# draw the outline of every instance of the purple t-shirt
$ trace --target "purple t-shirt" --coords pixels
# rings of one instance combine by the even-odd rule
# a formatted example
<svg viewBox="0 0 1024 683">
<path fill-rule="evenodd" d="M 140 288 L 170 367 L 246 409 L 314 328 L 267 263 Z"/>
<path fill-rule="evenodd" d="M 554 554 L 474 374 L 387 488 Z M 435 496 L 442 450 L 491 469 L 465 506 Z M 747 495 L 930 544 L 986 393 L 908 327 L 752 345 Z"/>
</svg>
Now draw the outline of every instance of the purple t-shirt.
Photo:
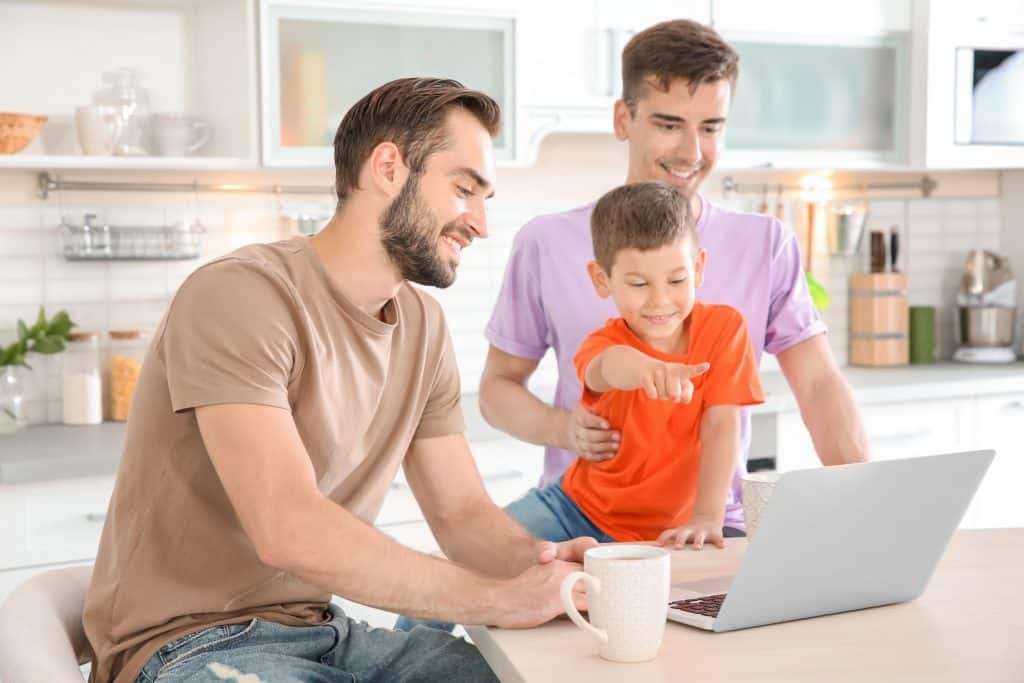
<svg viewBox="0 0 1024 683">
<path fill-rule="evenodd" d="M 590 224 L 593 203 L 566 212 L 538 217 L 526 224 L 516 236 L 499 296 L 485 334 L 490 343 L 502 351 L 523 358 L 540 360 L 550 347 L 556 353 L 559 375 L 554 404 L 567 410 L 578 404 L 583 390 L 573 366 L 573 358 L 583 340 L 609 318 L 619 316 L 612 300 L 597 297 L 585 267 L 593 258 Z M 719 208 L 702 198 L 702 211 L 697 226 L 698 241 L 708 254 L 703 285 L 696 290 L 697 299 L 706 303 L 727 304 L 739 310 L 745 318 L 758 362 L 764 351 L 775 354 L 827 329 L 812 304 L 804 276 L 798 243 L 793 233 L 774 217 Z M 743 408 L 741 423 L 741 451 L 727 503 L 725 522 L 730 526 L 743 528 L 739 478 L 745 471 L 750 439 L 750 410 Z M 575 459 L 575 453 L 547 446 L 541 487 L 555 482 Z"/>
</svg>

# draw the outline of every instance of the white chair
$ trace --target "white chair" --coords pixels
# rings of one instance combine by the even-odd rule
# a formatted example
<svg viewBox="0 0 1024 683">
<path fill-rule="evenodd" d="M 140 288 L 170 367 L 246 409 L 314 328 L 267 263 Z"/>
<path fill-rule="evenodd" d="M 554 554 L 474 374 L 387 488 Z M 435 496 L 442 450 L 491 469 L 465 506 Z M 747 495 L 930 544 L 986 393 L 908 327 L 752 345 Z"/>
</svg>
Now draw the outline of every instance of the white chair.
<svg viewBox="0 0 1024 683">
<path fill-rule="evenodd" d="M 80 666 L 90 659 L 91 651 L 83 630 L 81 620 L 85 595 L 91 578 L 92 565 L 56 569 L 35 575 L 17 587 L 0 608 L 0 683 L 83 683 L 83 677 Z"/>
</svg>

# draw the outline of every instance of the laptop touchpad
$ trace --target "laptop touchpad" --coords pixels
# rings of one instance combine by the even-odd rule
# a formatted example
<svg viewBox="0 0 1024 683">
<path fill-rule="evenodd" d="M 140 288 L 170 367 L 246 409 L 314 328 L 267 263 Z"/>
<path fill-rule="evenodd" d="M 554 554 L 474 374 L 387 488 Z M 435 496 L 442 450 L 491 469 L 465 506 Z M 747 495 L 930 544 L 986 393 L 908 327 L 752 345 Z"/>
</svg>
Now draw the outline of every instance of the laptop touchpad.
<svg viewBox="0 0 1024 683">
<path fill-rule="evenodd" d="M 670 599 L 675 600 L 686 599 L 705 595 L 726 593 L 734 580 L 735 574 L 706 577 L 702 579 L 671 584 Z"/>
</svg>

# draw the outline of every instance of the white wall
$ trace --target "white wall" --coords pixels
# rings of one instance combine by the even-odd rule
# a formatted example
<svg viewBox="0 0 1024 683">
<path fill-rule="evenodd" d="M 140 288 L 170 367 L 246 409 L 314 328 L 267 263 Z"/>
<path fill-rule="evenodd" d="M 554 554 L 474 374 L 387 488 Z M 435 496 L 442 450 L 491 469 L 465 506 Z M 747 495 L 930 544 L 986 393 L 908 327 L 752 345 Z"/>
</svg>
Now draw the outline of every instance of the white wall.
<svg viewBox="0 0 1024 683">
<path fill-rule="evenodd" d="M 52 313 L 66 307 L 83 329 L 154 328 L 183 277 L 204 261 L 251 242 L 276 240 L 291 234 L 291 226 L 280 217 L 303 210 L 329 214 L 334 204 L 328 195 L 315 198 L 137 193 L 64 193 L 44 201 L 36 197 L 33 171 L 4 171 L 0 173 L 0 343 L 11 341 L 17 317 L 31 321 L 41 303 Z M 490 314 L 515 232 L 529 217 L 569 208 L 593 200 L 625 178 L 624 147 L 608 136 L 553 136 L 545 142 L 537 165 L 528 169 L 501 169 L 497 194 L 489 207 L 491 238 L 474 243 L 465 255 L 455 286 L 436 294 L 448 313 L 465 391 L 475 391 L 488 345 L 481 334 Z M 974 173 L 936 174 L 940 186 L 935 199 L 918 199 L 913 192 L 878 193 L 889 198 L 873 199 L 869 228 L 900 224 L 907 241 L 905 264 L 911 280 L 911 302 L 940 306 L 940 356 L 952 353 L 952 321 L 950 305 L 967 248 L 1000 246 L 1000 211 L 1017 199 L 999 198 L 996 173 Z M 114 224 L 160 224 L 198 216 L 208 230 L 200 261 L 79 263 L 65 261 L 58 253 L 56 229 L 62 215 L 78 223 L 87 210 Z M 846 276 L 865 265 L 866 257 L 834 258 L 824 254 L 824 240 L 818 238 L 814 270 L 829 288 L 834 304 L 824 315 L 832 330 L 830 340 L 841 363 L 846 359 Z M 28 414 L 32 423 L 59 420 L 59 358 L 37 357 L 30 360 L 37 368 L 24 376 L 29 389 Z M 218 175 L 216 181 L 331 185 L 330 174 L 294 173 L 282 178 L 268 172 L 240 178 Z M 721 177 L 712 177 L 704 188 L 712 199 L 753 211 L 761 199 L 756 195 L 721 197 Z M 761 172 L 737 175 L 744 182 L 796 182 L 796 175 Z M 132 174 L 131 180 L 182 181 L 192 174 Z M 551 386 L 555 368 L 548 358 L 541 366 L 535 386 Z M 836 177 L 836 185 L 883 181 L 889 176 Z M 78 179 L 118 177 L 112 173 L 66 171 L 65 177 Z M 799 202 L 787 199 L 787 212 L 801 228 Z M 1024 173 L 1016 174 L 1016 184 L 1024 186 Z M 1015 262 L 1024 269 L 1023 253 Z"/>
</svg>

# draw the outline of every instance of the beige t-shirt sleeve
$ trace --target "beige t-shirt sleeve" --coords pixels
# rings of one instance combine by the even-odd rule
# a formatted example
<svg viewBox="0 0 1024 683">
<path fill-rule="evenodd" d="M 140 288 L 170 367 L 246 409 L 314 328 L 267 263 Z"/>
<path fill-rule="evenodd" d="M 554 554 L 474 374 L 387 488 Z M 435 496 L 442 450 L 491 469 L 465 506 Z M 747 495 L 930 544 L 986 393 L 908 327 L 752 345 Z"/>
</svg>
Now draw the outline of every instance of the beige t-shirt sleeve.
<svg viewBox="0 0 1024 683">
<path fill-rule="evenodd" d="M 414 435 L 414 439 L 429 438 L 461 433 L 466 429 L 461 407 L 461 386 L 452 343 L 443 317 L 440 318 L 440 329 L 436 332 L 441 338 L 441 349 L 430 392 L 418 427 Z"/>
<path fill-rule="evenodd" d="M 240 259 L 230 259 L 205 266 L 189 277 L 179 290 L 170 307 L 156 350 L 164 364 L 173 410 L 178 412 L 206 405 L 238 403 L 265 405 L 289 410 L 288 389 L 290 379 L 296 376 L 302 361 L 299 349 L 294 300 L 285 282 L 256 264 Z"/>
</svg>

